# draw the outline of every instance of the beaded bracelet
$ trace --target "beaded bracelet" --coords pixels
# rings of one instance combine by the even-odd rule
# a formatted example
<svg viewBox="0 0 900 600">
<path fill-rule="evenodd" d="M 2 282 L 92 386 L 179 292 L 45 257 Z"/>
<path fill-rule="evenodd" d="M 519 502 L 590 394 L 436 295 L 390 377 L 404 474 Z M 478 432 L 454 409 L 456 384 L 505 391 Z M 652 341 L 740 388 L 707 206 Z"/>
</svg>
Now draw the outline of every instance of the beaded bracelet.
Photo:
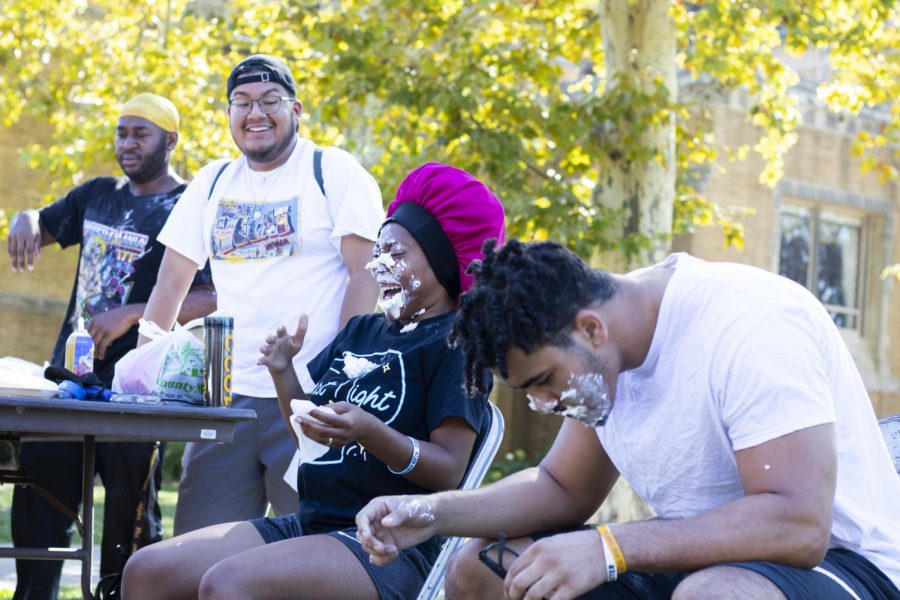
<svg viewBox="0 0 900 600">
<path fill-rule="evenodd" d="M 418 440 L 410 436 L 407 436 L 413 444 L 413 452 L 409 463 L 402 471 L 397 471 L 388 466 L 389 471 L 393 474 L 398 475 L 404 475 L 410 473 L 415 467 L 418 461 L 420 453 L 420 449 Z"/>
</svg>

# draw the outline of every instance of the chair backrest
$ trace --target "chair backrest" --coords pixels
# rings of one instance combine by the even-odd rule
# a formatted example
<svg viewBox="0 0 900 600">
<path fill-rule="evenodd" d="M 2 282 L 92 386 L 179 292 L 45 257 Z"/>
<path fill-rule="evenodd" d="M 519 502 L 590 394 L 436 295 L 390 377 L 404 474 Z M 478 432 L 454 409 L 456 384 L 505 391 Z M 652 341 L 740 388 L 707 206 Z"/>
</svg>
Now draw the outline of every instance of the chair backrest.
<svg viewBox="0 0 900 600">
<path fill-rule="evenodd" d="M 473 458 L 470 463 L 459 489 L 474 489 L 478 487 L 487 473 L 500 446 L 504 431 L 504 420 L 501 412 L 493 403 L 489 402 L 489 409 L 486 414 L 490 421 Z M 465 539 L 461 537 L 450 537 L 445 542 L 416 600 L 433 600 L 441 590 L 447 563 L 451 555 L 461 546 Z"/>
<path fill-rule="evenodd" d="M 900 414 L 886 417 L 879 421 L 881 432 L 890 454 L 893 460 L 896 472 L 900 475 Z"/>
</svg>

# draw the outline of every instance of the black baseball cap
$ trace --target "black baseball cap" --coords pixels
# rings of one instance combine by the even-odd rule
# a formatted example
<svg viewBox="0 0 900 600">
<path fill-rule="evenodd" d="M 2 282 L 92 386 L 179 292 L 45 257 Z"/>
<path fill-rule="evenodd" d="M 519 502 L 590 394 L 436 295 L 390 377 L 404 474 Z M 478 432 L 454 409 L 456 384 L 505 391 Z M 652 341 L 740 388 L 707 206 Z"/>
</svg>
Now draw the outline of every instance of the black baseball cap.
<svg viewBox="0 0 900 600">
<path fill-rule="evenodd" d="M 247 83 L 271 81 L 279 84 L 286 88 L 292 97 L 296 97 L 296 87 L 294 79 L 286 63 L 280 58 L 264 54 L 257 54 L 244 59 L 234 67 L 227 81 L 227 98 L 230 98 L 233 89 L 239 85 Z"/>
</svg>

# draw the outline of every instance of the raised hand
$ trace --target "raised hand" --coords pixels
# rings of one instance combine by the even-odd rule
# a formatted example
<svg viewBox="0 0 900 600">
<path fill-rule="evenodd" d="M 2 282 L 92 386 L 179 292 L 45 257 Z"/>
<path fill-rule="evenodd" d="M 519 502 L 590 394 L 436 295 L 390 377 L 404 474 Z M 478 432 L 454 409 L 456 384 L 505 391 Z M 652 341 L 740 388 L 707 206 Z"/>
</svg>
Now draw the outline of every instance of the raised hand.
<svg viewBox="0 0 900 600">
<path fill-rule="evenodd" d="M 274 335 L 267 336 L 265 340 L 266 344 L 260 348 L 261 356 L 256 364 L 267 366 L 270 372 L 281 372 L 289 367 L 294 356 L 299 352 L 302 347 L 308 327 L 308 315 L 300 315 L 296 330 L 293 334 L 289 334 L 283 325 L 279 327 Z"/>
<path fill-rule="evenodd" d="M 372 563 L 382 565 L 389 563 L 397 557 L 400 551 L 424 542 L 435 534 L 435 515 L 428 496 L 420 495 L 406 495 L 402 496 L 385 496 L 376 498 L 369 502 L 356 516 L 357 536 Z"/>
</svg>

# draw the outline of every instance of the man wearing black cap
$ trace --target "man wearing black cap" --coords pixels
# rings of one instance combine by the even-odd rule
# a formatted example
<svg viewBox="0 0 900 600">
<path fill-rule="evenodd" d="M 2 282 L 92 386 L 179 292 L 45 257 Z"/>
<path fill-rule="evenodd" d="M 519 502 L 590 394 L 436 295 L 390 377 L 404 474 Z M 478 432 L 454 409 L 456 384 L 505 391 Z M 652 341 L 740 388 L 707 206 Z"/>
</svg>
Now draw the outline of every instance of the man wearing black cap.
<svg viewBox="0 0 900 600">
<path fill-rule="evenodd" d="M 143 317 L 168 329 L 194 271 L 209 258 L 221 313 L 234 317 L 233 407 L 255 409 L 258 421 L 238 427 L 233 444 L 190 444 L 187 449 L 174 527 L 178 534 L 209 525 L 263 516 L 270 502 L 278 515 L 296 511 L 296 494 L 283 478 L 296 448 L 283 424 L 271 377 L 256 362 L 267 335 L 283 322 L 294 322 L 305 312 L 311 320 L 305 348 L 293 359 L 305 389 L 313 386 L 305 366 L 351 316 L 372 311 L 379 291 L 365 269 L 383 214 L 380 192 L 375 181 L 350 154 L 336 148 L 318 149 L 314 143 L 297 135 L 302 106 L 296 98 L 296 84 L 285 61 L 269 55 L 254 55 L 237 64 L 227 79 L 228 112 L 231 134 L 242 155 L 234 160 L 219 160 L 203 168 L 192 182 L 159 237 L 167 247 L 158 282 Z"/>
</svg>

